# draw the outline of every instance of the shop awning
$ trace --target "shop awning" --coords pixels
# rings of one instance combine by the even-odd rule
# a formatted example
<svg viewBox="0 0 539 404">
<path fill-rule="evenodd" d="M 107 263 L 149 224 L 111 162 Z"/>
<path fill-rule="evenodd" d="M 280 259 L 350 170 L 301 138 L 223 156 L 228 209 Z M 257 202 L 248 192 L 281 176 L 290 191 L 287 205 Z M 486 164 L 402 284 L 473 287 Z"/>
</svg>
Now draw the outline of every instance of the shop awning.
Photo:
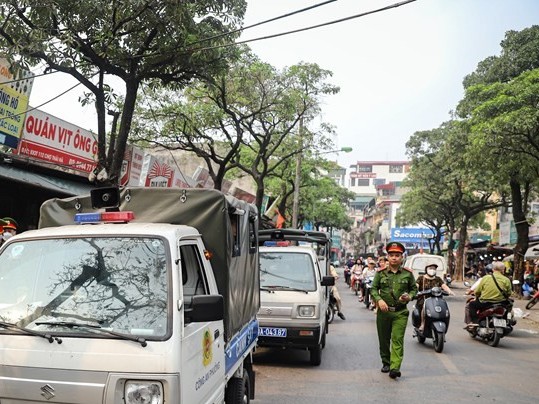
<svg viewBox="0 0 539 404">
<path fill-rule="evenodd" d="M 0 179 L 20 182 L 29 185 L 42 188 L 56 192 L 63 193 L 67 196 L 71 196 L 89 194 L 90 190 L 94 188 L 91 184 L 86 184 L 41 173 L 37 173 L 29 171 L 9 165 L 0 165 Z"/>
</svg>

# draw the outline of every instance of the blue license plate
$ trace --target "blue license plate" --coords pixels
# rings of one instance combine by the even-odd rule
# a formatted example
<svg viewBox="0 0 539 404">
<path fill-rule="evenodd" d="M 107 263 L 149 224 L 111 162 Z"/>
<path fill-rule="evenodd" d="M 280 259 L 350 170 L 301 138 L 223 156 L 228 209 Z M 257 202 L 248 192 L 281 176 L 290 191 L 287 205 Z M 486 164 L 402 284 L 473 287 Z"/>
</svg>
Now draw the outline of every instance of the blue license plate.
<svg viewBox="0 0 539 404">
<path fill-rule="evenodd" d="M 286 337 L 287 335 L 287 329 L 285 328 L 277 328 L 263 327 L 259 327 L 259 336 L 280 337 Z"/>
</svg>

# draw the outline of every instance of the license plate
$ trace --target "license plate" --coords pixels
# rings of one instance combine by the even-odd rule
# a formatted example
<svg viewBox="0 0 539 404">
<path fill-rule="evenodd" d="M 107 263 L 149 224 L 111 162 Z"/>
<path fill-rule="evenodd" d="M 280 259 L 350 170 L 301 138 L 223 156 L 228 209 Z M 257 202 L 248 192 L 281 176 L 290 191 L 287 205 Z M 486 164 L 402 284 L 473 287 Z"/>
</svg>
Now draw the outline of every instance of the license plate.
<svg viewBox="0 0 539 404">
<path fill-rule="evenodd" d="M 495 327 L 505 327 L 506 325 L 506 320 L 504 319 L 497 318 L 493 318 L 493 323 Z"/>
<path fill-rule="evenodd" d="M 286 337 L 287 335 L 287 329 L 285 328 L 277 328 L 263 327 L 259 327 L 259 336 L 280 337 Z"/>
</svg>

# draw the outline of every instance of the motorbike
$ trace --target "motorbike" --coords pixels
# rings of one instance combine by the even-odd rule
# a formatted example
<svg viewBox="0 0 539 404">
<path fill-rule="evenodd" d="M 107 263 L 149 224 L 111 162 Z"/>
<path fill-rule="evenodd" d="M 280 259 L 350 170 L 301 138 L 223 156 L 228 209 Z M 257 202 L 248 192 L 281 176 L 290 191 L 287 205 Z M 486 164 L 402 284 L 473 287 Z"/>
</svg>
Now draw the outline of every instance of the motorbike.
<svg viewBox="0 0 539 404">
<path fill-rule="evenodd" d="M 473 338 L 479 337 L 490 346 L 494 347 L 498 346 L 500 339 L 509 334 L 513 331 L 513 327 L 516 323 L 513 311 L 513 298 L 499 303 L 495 303 L 485 309 L 478 311 L 478 325 L 472 326 L 467 328 L 469 335 Z"/>
<path fill-rule="evenodd" d="M 367 276 L 367 277 L 364 281 L 365 286 L 364 293 L 364 303 L 367 309 L 374 310 L 375 306 L 374 303 L 371 298 L 371 294 L 372 284 L 374 277 L 375 276 Z"/>
<path fill-rule="evenodd" d="M 333 321 L 337 312 L 338 312 L 337 307 L 337 302 L 333 294 L 333 291 L 330 291 L 328 304 L 326 316 L 327 316 L 327 321 L 330 325 Z"/>
<path fill-rule="evenodd" d="M 350 286 L 351 270 L 348 266 L 345 266 L 344 271 L 344 277 L 345 283 L 349 286 Z"/>
<path fill-rule="evenodd" d="M 526 308 L 527 309 L 529 310 L 530 309 L 538 302 L 539 302 L 539 288 L 533 295 L 529 302 L 527 303 Z"/>
<path fill-rule="evenodd" d="M 354 269 L 353 271 L 352 269 L 351 276 L 350 285 L 352 289 L 355 293 L 355 295 L 358 295 L 361 288 L 361 280 L 362 270 L 358 269 Z"/>
<path fill-rule="evenodd" d="M 449 308 L 443 296 L 449 294 L 438 287 L 433 288 L 418 292 L 418 296 L 425 296 L 424 307 L 425 322 L 423 331 L 420 331 L 421 321 L 421 314 L 415 304 L 412 313 L 412 322 L 414 329 L 414 337 L 417 337 L 419 343 L 424 343 L 427 337 L 433 339 L 433 345 L 436 352 L 440 353 L 443 351 L 445 340 L 445 335 L 448 329 L 450 318 Z"/>
</svg>

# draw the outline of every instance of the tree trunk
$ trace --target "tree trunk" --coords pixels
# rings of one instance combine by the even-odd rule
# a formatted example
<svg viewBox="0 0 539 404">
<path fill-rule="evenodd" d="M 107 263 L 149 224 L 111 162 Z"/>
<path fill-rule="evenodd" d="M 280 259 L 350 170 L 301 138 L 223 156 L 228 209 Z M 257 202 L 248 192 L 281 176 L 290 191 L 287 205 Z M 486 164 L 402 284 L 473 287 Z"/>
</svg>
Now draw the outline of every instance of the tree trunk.
<svg viewBox="0 0 539 404">
<path fill-rule="evenodd" d="M 524 256 L 528 248 L 529 226 L 526 218 L 527 202 L 527 193 L 525 188 L 524 191 L 525 195 L 523 198 L 521 184 L 516 181 L 511 180 L 510 183 L 512 199 L 512 212 L 517 234 L 517 243 L 514 249 L 513 260 L 513 280 L 519 280 L 521 286 L 523 282 L 524 264 Z M 521 287 L 516 287 L 514 291 L 521 295 Z"/>
<path fill-rule="evenodd" d="M 464 264 L 465 266 L 464 258 L 465 248 L 467 237 L 467 227 L 469 222 L 469 218 L 465 215 L 462 219 L 459 231 L 459 244 L 457 250 L 457 255 L 456 260 L 455 271 L 454 276 L 456 280 L 461 281 L 463 280 Z"/>
<path fill-rule="evenodd" d="M 122 165 L 124 158 L 128 137 L 130 130 L 137 97 L 137 94 L 139 86 L 139 82 L 135 80 L 130 81 L 126 81 L 126 91 L 124 105 L 120 122 L 120 126 L 117 139 L 116 146 L 111 167 L 107 169 L 109 176 L 109 182 L 113 184 L 118 184 Z"/>
</svg>

